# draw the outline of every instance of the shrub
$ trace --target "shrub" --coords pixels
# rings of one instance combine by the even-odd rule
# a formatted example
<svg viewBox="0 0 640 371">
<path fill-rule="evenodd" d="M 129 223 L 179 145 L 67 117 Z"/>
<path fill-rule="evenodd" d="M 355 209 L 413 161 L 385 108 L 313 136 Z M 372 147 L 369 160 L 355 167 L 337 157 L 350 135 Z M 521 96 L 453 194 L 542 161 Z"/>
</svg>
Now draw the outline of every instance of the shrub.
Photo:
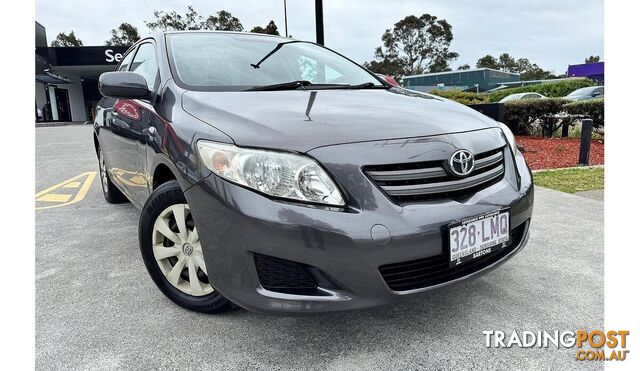
<svg viewBox="0 0 640 371">
<path fill-rule="evenodd" d="M 488 103 L 488 98 L 486 94 L 481 94 L 470 92 L 463 92 L 459 90 L 451 90 L 443 91 L 435 90 L 430 92 L 431 94 L 455 101 L 459 103 L 467 105 L 474 104 L 479 104 Z"/>
<path fill-rule="evenodd" d="M 539 134 L 541 127 L 540 123 L 544 116 L 557 114 L 564 111 L 564 107 L 568 101 L 560 98 L 551 98 L 549 99 L 523 100 L 510 101 L 505 103 L 504 116 L 504 123 L 517 135 L 528 135 Z"/>
<path fill-rule="evenodd" d="M 567 113 L 574 115 L 587 115 L 593 119 L 594 126 L 598 127 L 604 125 L 604 99 L 592 99 L 594 100 L 579 101 L 566 104 L 564 107 Z"/>
<path fill-rule="evenodd" d="M 462 104 L 475 104 L 492 103 L 497 102 L 508 95 L 513 94 L 527 92 L 536 92 L 544 95 L 550 98 L 560 98 L 565 96 L 577 89 L 584 87 L 593 86 L 597 84 L 593 81 L 585 78 L 574 79 L 550 83 L 546 83 L 513 88 L 503 89 L 490 93 L 481 93 L 465 92 L 458 90 L 448 90 L 444 91 L 434 90 L 429 93 L 452 100 Z"/>
<path fill-rule="evenodd" d="M 580 88 L 597 85 L 594 81 L 584 78 L 577 78 L 574 79 L 550 83 L 545 83 L 514 88 L 503 89 L 487 94 L 487 98 L 488 102 L 497 102 L 503 98 L 511 94 L 530 92 L 536 92 L 550 98 L 558 98 L 563 97 L 575 90 Z"/>
</svg>

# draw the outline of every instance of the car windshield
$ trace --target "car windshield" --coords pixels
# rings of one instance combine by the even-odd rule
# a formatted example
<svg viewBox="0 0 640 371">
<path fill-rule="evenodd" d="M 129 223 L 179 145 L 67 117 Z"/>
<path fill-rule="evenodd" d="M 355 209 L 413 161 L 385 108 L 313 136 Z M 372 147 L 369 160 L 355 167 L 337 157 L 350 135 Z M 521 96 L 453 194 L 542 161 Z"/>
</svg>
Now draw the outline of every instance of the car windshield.
<svg viewBox="0 0 640 371">
<path fill-rule="evenodd" d="M 499 101 L 501 103 L 510 101 L 519 99 L 519 98 L 523 96 L 525 94 L 512 94 L 505 97 Z"/>
<path fill-rule="evenodd" d="M 176 33 L 167 35 L 169 53 L 174 77 L 189 89 L 211 91 L 237 91 L 299 81 L 305 82 L 301 86 L 310 84 L 329 88 L 338 84 L 343 87 L 353 85 L 376 87 L 383 87 L 379 80 L 357 64 L 323 47 L 307 42 L 246 34 L 222 33 Z"/>
<path fill-rule="evenodd" d="M 594 89 L 593 87 L 588 87 L 584 88 L 581 88 L 574 91 L 569 94 L 568 97 L 590 95 Z"/>
</svg>

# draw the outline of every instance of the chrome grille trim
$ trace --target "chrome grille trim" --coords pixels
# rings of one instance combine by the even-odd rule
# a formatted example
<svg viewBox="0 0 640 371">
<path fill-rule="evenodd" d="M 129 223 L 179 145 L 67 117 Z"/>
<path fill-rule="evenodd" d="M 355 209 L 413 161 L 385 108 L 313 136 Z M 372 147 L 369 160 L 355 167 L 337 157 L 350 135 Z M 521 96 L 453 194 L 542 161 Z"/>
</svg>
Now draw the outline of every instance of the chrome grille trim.
<svg viewBox="0 0 640 371">
<path fill-rule="evenodd" d="M 452 181 L 401 186 L 381 186 L 381 188 L 387 192 L 391 196 L 421 195 L 456 191 L 474 187 L 502 175 L 504 171 L 504 167 L 501 163 L 499 166 L 486 172 L 475 175 L 470 177 Z"/>
<path fill-rule="evenodd" d="M 475 162 L 473 170 L 469 176 L 461 178 L 451 174 L 446 170 L 447 159 L 436 159 L 432 161 L 394 164 L 364 166 L 363 171 L 384 192 L 395 201 L 406 202 L 425 200 L 440 197 L 447 197 L 476 191 L 492 184 L 501 179 L 505 171 L 504 153 L 506 147 L 501 147 L 475 155 Z"/>
<path fill-rule="evenodd" d="M 378 181 L 410 180 L 419 179 L 425 179 L 443 177 L 447 175 L 445 171 L 440 166 L 435 168 L 430 168 L 406 170 L 377 171 L 369 171 L 368 173 L 371 178 Z"/>
<path fill-rule="evenodd" d="M 488 167 L 497 163 L 503 161 L 503 152 L 499 152 L 490 156 L 475 161 L 475 164 L 474 169 L 476 170 Z"/>
</svg>

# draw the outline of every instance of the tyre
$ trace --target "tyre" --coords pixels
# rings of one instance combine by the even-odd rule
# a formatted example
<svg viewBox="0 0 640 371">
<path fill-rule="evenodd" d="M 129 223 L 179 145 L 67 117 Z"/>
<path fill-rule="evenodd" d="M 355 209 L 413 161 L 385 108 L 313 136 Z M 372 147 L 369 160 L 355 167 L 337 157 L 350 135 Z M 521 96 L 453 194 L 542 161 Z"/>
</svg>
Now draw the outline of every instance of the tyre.
<svg viewBox="0 0 640 371">
<path fill-rule="evenodd" d="M 98 154 L 100 174 L 103 193 L 105 200 L 109 203 L 120 203 L 128 201 L 125 195 L 115 186 L 111 180 L 109 175 L 101 148 L 98 148 Z"/>
<path fill-rule="evenodd" d="M 209 282 L 201 245 L 196 227 L 188 204 L 177 181 L 170 181 L 158 187 L 150 196 L 142 210 L 139 226 L 139 242 L 143 260 L 149 274 L 159 289 L 173 302 L 185 308 L 195 311 L 206 313 L 219 313 L 232 309 L 232 303 L 225 298 L 213 288 Z"/>
</svg>

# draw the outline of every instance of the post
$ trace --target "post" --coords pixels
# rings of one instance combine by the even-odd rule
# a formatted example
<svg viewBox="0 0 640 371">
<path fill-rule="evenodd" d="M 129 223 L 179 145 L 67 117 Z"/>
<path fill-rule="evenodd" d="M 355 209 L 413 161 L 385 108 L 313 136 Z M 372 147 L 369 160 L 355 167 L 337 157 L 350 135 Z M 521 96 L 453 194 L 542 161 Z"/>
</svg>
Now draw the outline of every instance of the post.
<svg viewBox="0 0 640 371">
<path fill-rule="evenodd" d="M 591 140 L 592 133 L 593 127 L 593 119 L 587 118 L 582 120 L 581 139 L 579 155 L 579 165 L 583 165 L 585 166 L 589 165 L 589 159 Z"/>
<path fill-rule="evenodd" d="M 322 0 L 315 0 L 315 10 L 316 32 L 316 42 L 321 45 L 324 45 L 324 41 L 323 18 L 323 7 Z"/>
<path fill-rule="evenodd" d="M 564 137 L 568 137 L 569 133 L 569 123 L 563 123 L 562 126 L 562 133 L 561 137 L 566 138 Z"/>
<path fill-rule="evenodd" d="M 553 134 L 554 118 L 551 116 L 549 116 L 545 118 L 543 130 L 543 137 L 547 138 L 551 138 Z"/>
<path fill-rule="evenodd" d="M 285 33 L 285 37 L 289 38 L 288 32 L 288 28 L 287 11 L 286 0 L 284 0 L 284 15 Z"/>
</svg>

